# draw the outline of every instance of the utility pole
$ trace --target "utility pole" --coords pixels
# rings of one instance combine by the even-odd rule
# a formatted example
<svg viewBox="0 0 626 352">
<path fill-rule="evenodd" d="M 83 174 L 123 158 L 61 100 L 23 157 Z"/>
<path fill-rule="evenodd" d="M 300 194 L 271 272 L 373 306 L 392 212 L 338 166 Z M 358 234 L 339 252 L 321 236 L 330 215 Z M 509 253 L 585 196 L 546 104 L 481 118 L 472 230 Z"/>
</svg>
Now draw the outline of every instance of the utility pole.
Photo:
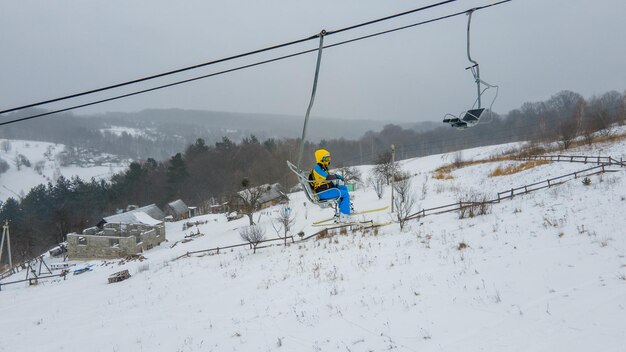
<svg viewBox="0 0 626 352">
<path fill-rule="evenodd" d="M 3 226 L 3 230 L 2 239 L 0 242 L 0 262 L 1 262 L 3 253 L 3 249 L 5 240 L 6 237 L 7 242 L 7 246 L 9 262 L 9 270 L 13 270 L 12 259 L 10 241 L 10 237 L 8 220 L 5 220 L 5 224 Z"/>
<path fill-rule="evenodd" d="M 394 210 L 394 189 L 395 169 L 395 146 L 393 143 L 391 146 L 392 161 L 391 166 L 391 211 L 393 214 Z"/>
</svg>

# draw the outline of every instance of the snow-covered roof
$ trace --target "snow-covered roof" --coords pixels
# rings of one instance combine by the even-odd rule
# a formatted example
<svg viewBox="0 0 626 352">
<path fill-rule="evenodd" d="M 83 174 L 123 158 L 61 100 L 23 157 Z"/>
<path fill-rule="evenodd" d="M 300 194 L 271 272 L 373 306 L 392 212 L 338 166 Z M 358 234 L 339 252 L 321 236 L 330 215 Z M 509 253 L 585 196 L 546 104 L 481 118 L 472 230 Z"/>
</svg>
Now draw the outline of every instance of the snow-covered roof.
<svg viewBox="0 0 626 352">
<path fill-rule="evenodd" d="M 115 223 L 134 224 L 141 223 L 150 225 L 154 225 L 154 220 L 157 223 L 161 222 L 165 217 L 165 214 L 154 204 L 149 205 L 126 212 L 114 215 L 103 218 L 104 222 L 109 223 Z M 143 213 L 138 217 L 134 215 L 138 213 Z M 149 222 L 144 222 L 143 220 L 147 221 Z"/>
<path fill-rule="evenodd" d="M 178 215 L 182 214 L 186 214 L 189 212 L 189 208 L 182 200 L 178 199 L 178 200 L 168 203 L 169 208 Z"/>
<path fill-rule="evenodd" d="M 263 189 L 267 190 L 259 197 L 258 202 L 260 204 L 282 197 L 286 197 L 285 193 L 280 190 L 281 187 L 279 183 L 275 183 L 271 185 L 265 184 L 238 192 L 241 196 L 245 198 L 249 198 L 251 190 Z"/>
<path fill-rule="evenodd" d="M 259 199 L 259 203 L 264 203 L 281 197 L 286 196 L 280 189 L 280 185 L 279 183 L 275 183 L 270 186 L 268 191 L 262 195 Z"/>
<path fill-rule="evenodd" d="M 137 220 L 138 221 L 144 224 L 150 225 L 153 226 L 157 225 L 162 222 L 160 221 L 155 219 L 143 212 L 136 212 L 132 214 Z"/>
</svg>

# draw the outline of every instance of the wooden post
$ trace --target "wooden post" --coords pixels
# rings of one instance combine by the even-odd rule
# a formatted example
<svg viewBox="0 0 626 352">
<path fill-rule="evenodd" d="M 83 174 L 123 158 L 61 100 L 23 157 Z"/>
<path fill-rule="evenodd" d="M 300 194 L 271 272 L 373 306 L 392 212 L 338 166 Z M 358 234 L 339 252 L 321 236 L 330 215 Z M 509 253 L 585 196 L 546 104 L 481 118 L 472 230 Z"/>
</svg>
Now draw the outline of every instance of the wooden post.
<svg viewBox="0 0 626 352">
<path fill-rule="evenodd" d="M 510 192 L 511 192 L 511 196 L 510 196 L 512 200 L 514 196 L 514 192 L 513 187 Z"/>
<path fill-rule="evenodd" d="M 395 212 L 394 211 L 394 190 L 395 170 L 395 145 L 391 143 L 392 161 L 392 165 L 391 163 L 392 168 L 391 183 L 391 213 Z"/>
<path fill-rule="evenodd" d="M 8 256 L 9 264 L 9 271 L 13 272 L 12 256 L 11 252 L 10 237 L 10 233 L 8 220 L 5 220 L 5 224 L 3 225 L 3 229 L 2 238 L 0 242 L 0 263 L 2 258 L 5 239 L 6 239 L 7 245 Z"/>
<path fill-rule="evenodd" d="M 548 187 L 551 187 L 550 180 L 549 178 L 547 181 L 548 185 Z"/>
</svg>

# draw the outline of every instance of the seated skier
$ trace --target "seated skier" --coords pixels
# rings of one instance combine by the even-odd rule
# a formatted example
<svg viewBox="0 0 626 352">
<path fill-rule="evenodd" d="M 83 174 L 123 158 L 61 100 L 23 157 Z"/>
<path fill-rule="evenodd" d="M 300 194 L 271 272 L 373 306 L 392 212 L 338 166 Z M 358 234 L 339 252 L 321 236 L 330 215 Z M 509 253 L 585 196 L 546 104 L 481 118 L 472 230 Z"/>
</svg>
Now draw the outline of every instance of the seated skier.
<svg viewBox="0 0 626 352">
<path fill-rule="evenodd" d="M 347 187 L 343 185 L 334 184 L 333 180 L 343 180 L 342 176 L 331 173 L 328 168 L 331 161 L 330 153 L 324 149 L 320 149 L 315 152 L 316 165 L 309 174 L 309 178 L 313 190 L 321 200 L 338 198 L 339 213 L 335 221 L 344 223 L 350 221 L 349 217 L 351 210 L 351 206 L 350 199 Z"/>
</svg>

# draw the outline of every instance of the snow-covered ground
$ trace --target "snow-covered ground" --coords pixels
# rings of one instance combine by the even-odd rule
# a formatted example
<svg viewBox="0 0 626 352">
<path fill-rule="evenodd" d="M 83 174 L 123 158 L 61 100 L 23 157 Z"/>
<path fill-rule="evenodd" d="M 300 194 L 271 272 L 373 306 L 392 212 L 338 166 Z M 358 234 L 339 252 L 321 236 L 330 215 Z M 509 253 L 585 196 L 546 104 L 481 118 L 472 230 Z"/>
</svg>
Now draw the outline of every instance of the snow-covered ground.
<svg viewBox="0 0 626 352">
<path fill-rule="evenodd" d="M 403 232 L 396 223 L 375 231 L 350 233 L 334 237 L 260 249 L 254 254 L 246 248 L 173 260 L 186 252 L 241 243 L 238 230 L 247 225 L 247 217 L 228 223 L 223 215 L 203 215 L 189 221 L 208 222 L 183 231 L 183 222 L 167 223 L 168 242 L 145 253 L 146 262 L 93 261 L 93 271 L 61 280 L 47 280 L 34 287 L 23 284 L 3 286 L 0 295 L 0 351 L 426 351 L 625 351 L 626 321 L 626 217 L 622 216 L 626 205 L 625 168 L 593 178 L 587 187 L 578 180 L 493 205 L 489 214 L 461 220 L 454 212 L 411 221 Z M 457 157 L 449 154 L 402 161 L 402 169 L 411 173 L 418 209 L 457 201 L 460 193 L 472 191 L 491 196 L 506 189 L 580 170 L 590 165 L 563 163 L 547 164 L 509 176 L 488 177 L 489 172 L 505 162 L 476 165 L 453 171 L 453 180 L 434 180 L 431 171 Z M 290 194 L 290 206 L 298 217 L 293 233 L 304 231 L 307 236 L 319 230 L 309 224 L 331 215 L 332 211 L 307 204 L 301 192 Z M 353 192 L 355 207 L 362 210 L 389 204 L 389 188 L 380 201 L 370 188 Z M 623 156 L 626 142 L 571 151 L 576 154 Z M 484 158 L 511 148 L 507 145 L 463 150 L 463 159 Z M 269 222 L 279 211 L 272 207 L 260 214 L 259 224 L 267 229 L 266 238 L 277 237 Z M 127 268 L 133 277 L 120 283 L 107 284 L 108 275 Z M 205 235 L 190 242 L 173 244 L 199 229 Z M 392 217 L 385 211 L 367 216 L 384 222 Z M 370 168 L 363 166 L 364 177 Z"/>
<path fill-rule="evenodd" d="M 62 176 L 66 178 L 77 176 L 84 180 L 88 181 L 93 177 L 97 179 L 108 179 L 115 173 L 122 171 L 127 167 L 128 163 L 104 163 L 100 165 L 89 165 L 89 167 L 82 167 L 75 165 L 61 166 L 56 156 L 64 150 L 64 145 L 37 141 L 15 140 L 7 140 L 10 144 L 10 150 L 6 151 L 0 148 L 0 160 L 4 160 L 9 165 L 9 169 L 4 173 L 0 173 L 0 202 L 10 197 L 17 198 L 24 196 L 34 187 L 40 184 L 54 183 L 55 177 Z M 30 167 L 22 166 L 19 171 L 14 160 L 18 154 L 24 155 L 30 163 Z M 6 139 L 0 139 L 0 144 L 6 141 Z"/>
<path fill-rule="evenodd" d="M 142 137 L 150 139 L 155 140 L 154 134 L 157 133 L 152 129 L 141 129 L 128 127 L 118 126 L 111 126 L 111 127 L 104 129 L 99 130 L 103 133 L 107 132 L 113 134 L 117 136 L 121 136 L 125 133 L 131 136 L 138 137 Z"/>
</svg>

